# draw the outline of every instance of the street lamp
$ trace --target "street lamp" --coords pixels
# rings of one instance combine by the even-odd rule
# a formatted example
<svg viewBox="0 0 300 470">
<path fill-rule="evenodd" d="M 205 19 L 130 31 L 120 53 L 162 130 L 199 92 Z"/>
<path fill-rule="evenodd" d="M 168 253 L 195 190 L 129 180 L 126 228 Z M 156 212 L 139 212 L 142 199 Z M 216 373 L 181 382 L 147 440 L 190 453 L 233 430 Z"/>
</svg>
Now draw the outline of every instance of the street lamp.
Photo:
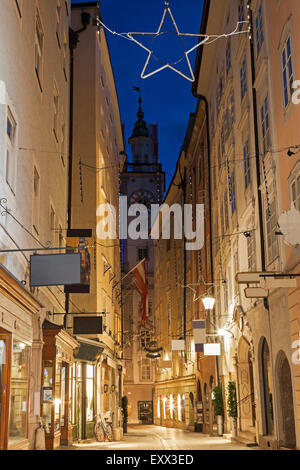
<svg viewBox="0 0 300 470">
<path fill-rule="evenodd" d="M 205 310 L 212 310 L 214 306 L 215 302 L 215 298 L 211 297 L 205 297 L 203 298 L 202 299 L 202 300 Z"/>
</svg>

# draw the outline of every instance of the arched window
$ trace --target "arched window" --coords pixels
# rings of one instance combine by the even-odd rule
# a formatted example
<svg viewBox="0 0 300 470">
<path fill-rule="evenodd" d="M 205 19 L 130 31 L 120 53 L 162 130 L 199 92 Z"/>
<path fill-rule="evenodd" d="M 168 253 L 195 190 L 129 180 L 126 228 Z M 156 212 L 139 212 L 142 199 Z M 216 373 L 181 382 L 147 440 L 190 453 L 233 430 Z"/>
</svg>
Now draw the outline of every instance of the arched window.
<svg viewBox="0 0 300 470">
<path fill-rule="evenodd" d="M 273 405 L 272 382 L 271 367 L 269 347 L 265 338 L 263 341 L 261 357 L 262 363 L 263 388 L 264 407 L 265 417 L 265 434 L 269 435 L 273 435 L 274 424 Z"/>
</svg>

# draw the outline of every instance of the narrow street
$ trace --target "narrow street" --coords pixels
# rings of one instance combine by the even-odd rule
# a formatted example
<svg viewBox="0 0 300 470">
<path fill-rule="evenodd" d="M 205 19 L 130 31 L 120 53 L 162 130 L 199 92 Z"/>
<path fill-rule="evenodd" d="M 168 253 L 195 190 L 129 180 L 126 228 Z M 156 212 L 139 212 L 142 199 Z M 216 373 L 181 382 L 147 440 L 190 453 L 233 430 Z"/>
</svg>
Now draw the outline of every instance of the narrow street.
<svg viewBox="0 0 300 470">
<path fill-rule="evenodd" d="M 136 450 L 258 450 L 258 447 L 251 448 L 231 443 L 230 439 L 219 437 L 213 437 L 199 433 L 184 431 L 180 429 L 169 428 L 150 425 L 137 425 L 128 427 L 128 432 L 122 441 L 109 443 L 107 442 L 102 443 L 96 442 L 84 442 L 77 444 L 75 443 L 71 446 L 61 446 L 59 450 L 104 450 L 108 451 L 115 450 L 121 451 Z"/>
</svg>

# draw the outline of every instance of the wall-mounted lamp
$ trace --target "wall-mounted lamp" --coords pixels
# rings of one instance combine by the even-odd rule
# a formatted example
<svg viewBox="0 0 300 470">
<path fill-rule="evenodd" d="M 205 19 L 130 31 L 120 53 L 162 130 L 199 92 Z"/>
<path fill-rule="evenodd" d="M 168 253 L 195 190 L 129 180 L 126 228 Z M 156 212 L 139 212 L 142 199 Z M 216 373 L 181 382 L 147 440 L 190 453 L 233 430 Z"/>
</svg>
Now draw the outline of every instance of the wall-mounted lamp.
<svg viewBox="0 0 300 470">
<path fill-rule="evenodd" d="M 205 310 L 212 310 L 214 307 L 215 302 L 215 298 L 211 297 L 205 297 L 201 299 L 204 306 Z"/>
</svg>

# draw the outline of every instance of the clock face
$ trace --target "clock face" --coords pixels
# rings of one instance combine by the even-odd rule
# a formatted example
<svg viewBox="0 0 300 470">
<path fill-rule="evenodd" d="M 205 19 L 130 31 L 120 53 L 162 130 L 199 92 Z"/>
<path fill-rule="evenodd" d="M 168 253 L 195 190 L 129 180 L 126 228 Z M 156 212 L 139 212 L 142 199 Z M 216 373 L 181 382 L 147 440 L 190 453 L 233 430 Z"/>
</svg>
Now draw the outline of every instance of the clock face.
<svg viewBox="0 0 300 470">
<path fill-rule="evenodd" d="M 153 195 L 150 191 L 140 189 L 131 195 L 129 200 L 130 204 L 142 204 L 146 206 L 149 211 L 150 209 L 152 204 L 156 203 Z"/>
</svg>

